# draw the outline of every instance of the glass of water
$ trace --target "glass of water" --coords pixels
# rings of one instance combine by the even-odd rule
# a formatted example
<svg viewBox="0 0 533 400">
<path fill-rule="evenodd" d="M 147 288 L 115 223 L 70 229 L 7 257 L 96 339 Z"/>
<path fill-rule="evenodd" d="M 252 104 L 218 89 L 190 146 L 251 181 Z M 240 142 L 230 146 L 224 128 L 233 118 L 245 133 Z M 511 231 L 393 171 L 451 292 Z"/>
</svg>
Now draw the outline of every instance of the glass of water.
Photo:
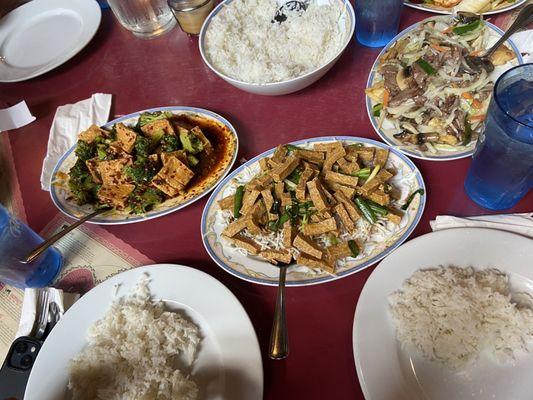
<svg viewBox="0 0 533 400">
<path fill-rule="evenodd" d="M 23 263 L 20 261 L 26 258 L 31 251 L 44 241 L 44 240 L 26 225 L 17 219 L 10 215 L 8 211 L 0 204 L 0 282 L 20 288 L 37 287 L 44 287 L 49 286 L 58 275 L 62 266 L 62 259 L 60 253 L 55 249 L 50 247 L 35 260 L 30 263 Z"/>
<path fill-rule="evenodd" d="M 403 0 L 355 0 L 356 29 L 356 36 L 358 41 L 363 45 L 369 47 L 382 47 L 395 37 L 398 32 L 401 11 Z"/>
<path fill-rule="evenodd" d="M 175 26 L 176 22 L 166 0 L 108 0 L 109 5 L 120 24 L 138 37 L 147 39 L 159 36 L 167 32 Z"/>
<path fill-rule="evenodd" d="M 501 210 L 511 208 L 533 188 L 533 63 L 516 66 L 504 73 L 496 82 L 492 98 L 488 108 L 484 131 L 478 140 L 472 162 L 464 186 L 469 197 L 482 207 L 494 210 Z"/>
</svg>

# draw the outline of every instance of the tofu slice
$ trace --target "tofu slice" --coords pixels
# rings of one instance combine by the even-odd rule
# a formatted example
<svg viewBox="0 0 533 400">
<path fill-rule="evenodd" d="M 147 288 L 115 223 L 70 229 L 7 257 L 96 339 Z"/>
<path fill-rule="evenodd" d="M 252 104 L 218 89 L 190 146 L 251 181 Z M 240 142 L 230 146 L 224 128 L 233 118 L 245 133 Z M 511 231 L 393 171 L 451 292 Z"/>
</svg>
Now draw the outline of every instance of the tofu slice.
<svg viewBox="0 0 533 400">
<path fill-rule="evenodd" d="M 283 207 L 292 205 L 292 199 L 290 194 L 286 192 L 284 192 L 281 197 L 281 204 Z"/>
<path fill-rule="evenodd" d="M 273 170 L 271 174 L 272 178 L 277 182 L 281 182 L 289 176 L 299 164 L 299 159 L 293 156 L 287 158 L 285 162 L 278 167 Z"/>
<path fill-rule="evenodd" d="M 358 187 L 358 192 L 366 196 L 367 195 L 378 188 L 378 187 L 381 183 L 381 181 L 375 177 L 375 178 L 370 181 L 366 181 L 359 189 Z"/>
<path fill-rule="evenodd" d="M 286 248 L 291 248 L 295 235 L 296 237 L 297 230 L 295 227 L 290 224 L 290 222 L 286 222 L 283 227 L 282 235 L 283 245 Z"/>
<path fill-rule="evenodd" d="M 162 134 L 160 133 L 174 135 L 175 133 L 171 123 L 166 119 L 160 119 L 162 120 L 157 120 L 147 124 L 141 127 L 141 131 L 149 138 L 153 139 Z"/>
<path fill-rule="evenodd" d="M 283 182 L 278 182 L 274 184 L 274 193 L 276 198 L 281 201 L 282 199 L 285 187 Z"/>
<path fill-rule="evenodd" d="M 127 153 L 131 153 L 134 147 L 137 135 L 132 129 L 128 128 L 122 123 L 115 124 L 115 129 L 117 136 L 117 140 L 116 142 L 123 151 Z"/>
<path fill-rule="evenodd" d="M 338 203 L 342 203 L 353 222 L 355 222 L 361 217 L 353 201 L 341 192 L 339 191 L 340 192 L 335 192 L 334 197 L 340 202 Z"/>
<path fill-rule="evenodd" d="M 155 178 L 161 179 L 167 182 L 171 186 L 177 189 L 183 189 L 190 181 L 194 176 L 194 172 L 188 168 L 185 164 L 176 157 L 171 155 L 166 161 L 166 162 L 158 173 Z"/>
<path fill-rule="evenodd" d="M 226 227 L 222 233 L 222 235 L 232 238 L 233 237 L 242 231 L 247 227 L 248 222 L 248 218 L 239 218 L 231 223 Z"/>
<path fill-rule="evenodd" d="M 281 145 L 278 145 L 271 158 L 271 160 L 277 164 L 282 164 L 284 161 L 287 154 L 287 150 L 284 145 L 279 144 Z"/>
<path fill-rule="evenodd" d="M 327 171 L 325 175 L 325 179 L 332 182 L 351 187 L 355 187 L 357 186 L 358 178 L 356 177 L 343 174 L 331 171 Z"/>
<path fill-rule="evenodd" d="M 299 158 L 315 164 L 320 164 L 324 162 L 325 158 L 325 154 L 322 152 L 310 150 L 300 149 L 302 150 L 297 150 L 293 153 L 294 155 L 295 156 Z"/>
<path fill-rule="evenodd" d="M 381 182 L 386 182 L 394 176 L 392 173 L 384 169 L 381 169 L 376 176 L 376 180 L 377 179 Z"/>
<path fill-rule="evenodd" d="M 352 175 L 356 173 L 360 168 L 356 161 L 351 162 L 347 160 L 344 158 L 339 158 L 341 159 L 337 160 L 337 165 L 338 163 L 341 172 L 345 174 Z"/>
<path fill-rule="evenodd" d="M 190 133 L 194 134 L 195 136 L 199 138 L 202 143 L 203 144 L 205 153 L 208 154 L 212 153 L 213 149 L 213 147 L 211 143 L 204 134 L 201 129 L 197 126 L 194 126 L 190 131 Z"/>
<path fill-rule="evenodd" d="M 340 203 L 336 205 L 334 209 L 335 213 L 339 218 L 344 227 L 349 233 L 353 233 L 355 229 L 355 225 L 353 220 L 352 220 L 345 207 L 342 203 Z"/>
<path fill-rule="evenodd" d="M 270 168 L 268 164 L 268 158 L 263 158 L 259 160 L 259 164 L 260 166 L 261 172 L 266 172 L 270 170 Z"/>
<path fill-rule="evenodd" d="M 346 153 L 343 147 L 341 146 L 340 148 L 336 148 L 336 149 L 328 153 L 322 169 L 323 172 L 330 171 L 331 171 L 333 166 L 339 159 L 343 158 L 346 154 Z"/>
<path fill-rule="evenodd" d="M 374 147 L 355 147 L 355 151 L 358 155 L 358 159 L 368 162 L 373 161 L 375 149 Z"/>
<path fill-rule="evenodd" d="M 85 163 L 91 175 L 94 182 L 101 185 L 102 181 L 97 168 L 100 161 L 98 158 L 94 158 L 87 160 Z"/>
<path fill-rule="evenodd" d="M 231 196 L 227 196 L 218 201 L 218 204 L 221 210 L 233 210 L 234 207 L 235 195 L 229 195 Z"/>
<path fill-rule="evenodd" d="M 258 235 L 262 233 L 261 227 L 258 225 L 254 218 L 247 218 L 246 228 L 250 231 L 250 233 L 254 235 Z"/>
<path fill-rule="evenodd" d="M 97 193 L 97 196 L 101 202 L 107 204 L 116 208 L 117 209 L 125 209 L 127 200 L 132 191 L 135 189 L 135 185 L 125 183 L 127 184 L 105 185 L 101 186 Z"/>
<path fill-rule="evenodd" d="M 263 175 L 255 178 L 247 184 L 247 188 L 251 189 L 249 190 L 255 189 L 260 191 L 267 188 L 272 182 L 273 180 L 271 175 L 269 174 L 265 174 Z"/>
<path fill-rule="evenodd" d="M 306 253 L 318 259 L 321 259 L 323 253 L 321 248 L 313 241 L 311 239 L 307 238 L 301 234 L 298 234 L 293 241 L 293 246 L 303 253 Z"/>
<path fill-rule="evenodd" d="M 270 187 L 269 189 L 265 189 L 261 192 L 261 196 L 264 202 L 268 216 L 268 220 L 270 221 L 275 220 L 277 219 L 277 215 L 270 212 L 273 206 L 274 202 L 274 198 L 272 195 Z"/>
<path fill-rule="evenodd" d="M 86 130 L 78 134 L 78 139 L 84 141 L 88 143 L 93 143 L 96 138 L 101 136 L 106 137 L 108 134 L 108 132 L 93 124 Z"/>
<path fill-rule="evenodd" d="M 296 260 L 299 265 L 307 266 L 313 268 L 318 268 L 326 272 L 330 273 L 334 273 L 335 267 L 329 264 L 322 260 L 303 253 L 301 253 Z"/>
<path fill-rule="evenodd" d="M 270 262 L 276 265 L 279 262 L 286 264 L 289 264 L 292 260 L 292 255 L 289 251 L 285 250 L 284 251 L 274 250 L 266 250 L 260 252 L 259 255 Z"/>
<path fill-rule="evenodd" d="M 379 165 L 382 167 L 384 167 L 388 159 L 389 153 L 389 149 L 377 148 L 376 147 L 373 159 L 373 164 L 375 165 Z"/>
<path fill-rule="evenodd" d="M 167 164 L 169 160 L 173 157 L 175 157 L 184 164 L 188 167 L 189 166 L 189 162 L 187 158 L 187 153 L 183 150 L 176 150 L 178 151 L 168 152 L 162 152 L 161 154 L 161 158 L 163 165 Z"/>
<path fill-rule="evenodd" d="M 324 234 L 325 233 L 337 230 L 337 224 L 334 218 L 332 217 L 317 223 L 309 223 L 304 226 L 303 230 L 303 234 L 308 236 Z"/>
<path fill-rule="evenodd" d="M 260 194 L 260 191 L 253 189 L 255 190 L 246 191 L 244 192 L 242 206 L 240 211 L 242 215 L 247 215 L 254 205 Z"/>
<path fill-rule="evenodd" d="M 259 254 L 260 250 L 260 246 L 252 240 L 239 234 L 238 234 L 228 239 L 230 240 L 238 247 L 245 249 L 248 253 L 252 255 L 256 255 Z"/>
<path fill-rule="evenodd" d="M 385 216 L 387 220 L 388 220 L 396 225 L 399 225 L 401 222 L 402 217 L 399 213 L 389 211 L 389 213 Z"/>
<path fill-rule="evenodd" d="M 132 159 L 131 155 L 126 157 L 113 160 L 101 161 L 98 162 L 96 168 L 100 176 L 104 186 L 110 186 L 128 183 L 128 179 L 123 172 L 123 168 L 126 166 L 132 165 Z"/>
<path fill-rule="evenodd" d="M 346 186 L 333 182 L 329 181 L 325 181 L 328 188 L 335 192 L 339 191 L 346 195 L 348 198 L 352 198 L 355 196 L 356 192 L 356 188 Z"/>
<path fill-rule="evenodd" d="M 328 264 L 334 268 L 336 267 L 337 261 L 341 260 L 347 257 L 351 256 L 351 251 L 347 243 L 348 242 L 343 242 L 336 245 L 330 246 L 326 249 L 326 254 L 325 258 Z"/>
<path fill-rule="evenodd" d="M 316 209 L 320 211 L 328 208 L 329 206 L 326 195 L 324 194 L 324 190 L 318 178 L 316 178 L 306 184 L 312 201 Z"/>
<path fill-rule="evenodd" d="M 180 188 L 176 188 L 172 186 L 167 182 L 163 179 L 159 178 L 156 176 L 152 179 L 151 184 L 152 186 L 158 189 L 170 197 L 174 197 L 178 195 L 179 194 L 181 189 Z"/>
<path fill-rule="evenodd" d="M 383 206 L 387 206 L 389 204 L 390 200 L 390 199 L 389 195 L 380 190 L 376 190 L 366 196 L 369 199 Z"/>
<path fill-rule="evenodd" d="M 313 147 L 315 151 L 320 151 L 328 153 L 338 150 L 339 151 L 344 148 L 341 142 L 337 141 L 333 141 L 335 142 L 329 142 L 315 143 Z M 329 155 L 326 155 L 326 159 L 327 157 Z"/>
</svg>

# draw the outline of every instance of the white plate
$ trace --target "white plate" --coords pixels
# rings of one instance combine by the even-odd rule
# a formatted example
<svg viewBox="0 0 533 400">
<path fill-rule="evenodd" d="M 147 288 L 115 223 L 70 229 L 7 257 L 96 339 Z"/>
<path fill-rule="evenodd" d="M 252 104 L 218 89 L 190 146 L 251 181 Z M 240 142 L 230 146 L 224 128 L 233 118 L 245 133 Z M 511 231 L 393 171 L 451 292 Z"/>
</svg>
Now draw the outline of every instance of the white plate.
<svg viewBox="0 0 533 400">
<path fill-rule="evenodd" d="M 453 265 L 463 267 L 472 266 L 479 269 L 493 267 L 509 273 L 512 290 L 533 292 L 533 240 L 517 235 L 497 230 L 473 228 L 459 228 L 430 233 L 407 242 L 379 264 L 367 280 L 359 299 L 355 313 L 353 329 L 353 347 L 357 374 L 366 400 L 417 400 L 421 399 L 444 400 L 488 400 L 520 400 L 531 399 L 531 372 L 533 368 L 533 354 L 521 355 L 514 366 L 499 366 L 487 356 L 481 356 L 477 363 L 460 373 L 453 373 L 437 364 L 424 360 L 417 354 L 402 349 L 395 336 L 395 329 L 389 313 L 388 295 L 401 288 L 402 283 L 418 269 L 432 267 Z"/>
<path fill-rule="evenodd" d="M 31 79 L 47 72 L 62 64 L 71 58 L 87 45 L 97 31 L 101 18 L 101 10 L 96 0 L 34 0 L 15 9 L 0 20 L 0 82 L 16 82 Z"/>
<path fill-rule="evenodd" d="M 218 400 L 227 399 L 238 400 L 261 399 L 263 392 L 263 379 L 262 362 L 258 342 L 252 325 L 243 307 L 231 292 L 217 280 L 202 272 L 188 267 L 166 264 L 160 264 L 133 269 L 110 278 L 87 293 L 68 310 L 46 340 L 37 358 L 30 375 L 24 400 L 54 400 L 67 399 L 68 362 L 83 349 L 86 344 L 87 329 L 104 316 L 114 298 L 115 286 L 119 284 L 118 295 L 128 294 L 135 286 L 142 274 L 147 273 L 150 278 L 149 288 L 154 299 L 161 299 L 172 304 L 174 308 L 184 311 L 193 322 L 199 326 L 203 337 L 197 359 L 193 366 L 192 377 L 200 389 L 200 398 L 204 400 Z"/>
<path fill-rule="evenodd" d="M 365 94 L 367 113 L 369 118 L 377 134 L 388 144 L 396 148 L 403 153 L 411 157 L 428 160 L 437 161 L 445 161 L 463 158 L 471 156 L 474 152 L 475 142 L 470 143 L 463 151 L 449 152 L 439 151 L 435 154 L 427 152 L 422 152 L 415 149 L 408 149 L 398 140 L 378 127 L 378 122 L 377 118 L 373 116 L 372 108 L 375 103 Z M 438 18 L 451 18 L 450 17 L 439 17 L 431 17 L 412 25 L 401 32 L 388 43 L 382 50 L 376 59 L 371 69 L 367 82 L 366 88 L 370 88 L 373 85 L 378 65 L 380 59 L 390 47 L 424 22 Z M 516 64 L 522 64 L 523 60 L 520 52 L 510 39 L 505 44 L 515 52 L 517 58 L 504 65 L 496 67 L 492 74 L 495 83 L 498 76 L 511 67 Z M 494 25 L 486 21 L 484 22 L 491 31 L 489 46 L 493 44 L 503 35 L 503 31 Z M 392 122 L 388 124 L 384 120 L 383 127 L 393 128 Z"/>
<path fill-rule="evenodd" d="M 229 246 L 221 236 L 224 226 L 218 212 L 219 208 L 217 201 L 233 193 L 235 189 L 235 179 L 247 181 L 260 171 L 259 159 L 272 155 L 275 149 L 271 149 L 259 155 L 242 165 L 225 178 L 209 198 L 202 215 L 201 230 L 204 245 L 211 258 L 222 268 L 233 275 L 250 282 L 267 285 L 278 285 L 279 269 L 261 258 L 244 255 L 234 248 Z M 304 286 L 332 281 L 357 272 L 372 265 L 384 257 L 406 240 L 418 223 L 423 213 L 426 200 L 426 194 L 420 196 L 416 196 L 408 210 L 403 217 L 399 228 L 389 238 L 376 240 L 376 244 L 363 247 L 360 255 L 357 259 L 349 258 L 344 266 L 334 275 L 315 271 L 305 267 L 297 266 L 288 268 L 286 286 Z M 398 187 L 402 192 L 402 199 L 406 198 L 411 193 L 420 188 L 425 189 L 424 181 L 417 167 L 404 155 L 384 144 L 370 139 L 346 136 L 330 136 L 303 140 L 291 143 L 304 147 L 321 142 L 342 141 L 347 144 L 361 143 L 365 145 L 390 149 L 389 160 L 399 173 L 401 183 Z"/>
<path fill-rule="evenodd" d="M 233 139 L 233 152 L 231 156 L 231 160 L 213 183 L 186 201 L 178 201 L 176 197 L 158 205 L 152 210 L 143 215 L 116 213 L 107 213 L 92 219 L 88 223 L 104 225 L 116 225 L 140 222 L 163 216 L 186 207 L 206 195 L 227 175 L 234 163 L 238 152 L 238 138 L 235 129 L 225 118 L 211 111 L 199 108 L 180 106 L 171 107 L 159 107 L 141 111 L 126 115 L 109 122 L 101 127 L 105 129 L 111 129 L 114 124 L 121 122 L 127 125 L 134 125 L 138 119 L 139 115 L 144 112 L 169 111 L 176 115 L 188 114 L 194 116 L 198 116 L 224 126 L 229 130 Z M 71 218 L 79 218 L 94 211 L 93 206 L 89 205 L 78 206 L 75 202 L 68 200 L 70 194 L 65 184 L 57 184 L 64 181 L 61 177 L 69 171 L 76 161 L 75 150 L 76 144 L 59 159 L 52 173 L 50 189 L 50 194 L 53 202 L 60 211 Z"/>
<path fill-rule="evenodd" d="M 452 9 L 445 9 L 441 8 L 431 7 L 425 4 L 421 4 L 413 3 L 407 0 L 405 0 L 403 5 L 413 8 L 421 10 L 439 14 L 453 14 L 454 10 Z M 502 13 L 511 10 L 520 6 L 526 2 L 526 0 L 517 0 L 512 4 L 508 6 L 489 11 L 482 13 L 482 15 L 492 15 Z"/>
</svg>

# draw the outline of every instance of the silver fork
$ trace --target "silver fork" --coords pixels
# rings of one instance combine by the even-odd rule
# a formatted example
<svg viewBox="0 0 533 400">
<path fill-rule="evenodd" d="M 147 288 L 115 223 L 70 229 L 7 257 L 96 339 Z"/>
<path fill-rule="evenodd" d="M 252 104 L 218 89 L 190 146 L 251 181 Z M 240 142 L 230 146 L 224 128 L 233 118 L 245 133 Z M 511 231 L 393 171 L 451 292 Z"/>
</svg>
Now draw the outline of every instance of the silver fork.
<svg viewBox="0 0 533 400">
<path fill-rule="evenodd" d="M 49 293 L 48 288 L 38 289 L 38 300 L 37 309 L 38 311 L 37 324 L 35 327 L 35 333 L 33 337 L 39 340 L 43 339 L 45 334 L 46 328 L 48 324 L 49 306 Z"/>
</svg>

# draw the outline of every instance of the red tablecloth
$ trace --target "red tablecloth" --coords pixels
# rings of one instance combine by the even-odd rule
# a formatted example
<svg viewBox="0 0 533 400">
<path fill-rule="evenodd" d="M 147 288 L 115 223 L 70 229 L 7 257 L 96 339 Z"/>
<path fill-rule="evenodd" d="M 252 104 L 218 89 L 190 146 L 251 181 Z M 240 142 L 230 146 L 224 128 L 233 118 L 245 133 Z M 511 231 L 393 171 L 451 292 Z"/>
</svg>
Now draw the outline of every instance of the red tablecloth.
<svg viewBox="0 0 533 400">
<path fill-rule="evenodd" d="M 163 37 L 149 41 L 137 39 L 119 26 L 109 11 L 104 11 L 101 25 L 94 39 L 81 53 L 59 68 L 33 80 L 14 84 L 0 84 L 0 107 L 25 99 L 37 120 L 28 126 L 8 133 L 29 224 L 38 232 L 57 212 L 47 192 L 41 191 L 39 179 L 50 127 L 57 106 L 82 100 L 97 92 L 114 94 L 112 116 L 158 106 L 185 105 L 210 109 L 226 117 L 237 129 L 241 145 L 238 159 L 252 157 L 278 144 L 303 138 L 330 135 L 350 135 L 379 139 L 368 120 L 364 102 L 364 89 L 369 70 L 380 50 L 361 47 L 354 39 L 339 61 L 324 78 L 301 92 L 279 97 L 262 97 L 237 90 L 214 75 L 201 61 L 196 38 L 190 38 L 177 29 Z M 275 300 L 275 289 L 247 283 L 231 276 L 217 267 L 204 250 L 200 234 L 200 219 L 205 199 L 181 211 L 146 223 L 105 228 L 158 262 L 172 262 L 191 266 L 209 273 L 227 285 L 244 305 L 256 330 L 263 354 L 265 399 L 363 399 L 353 359 L 352 342 L 352 325 L 357 299 L 372 268 L 334 282 L 305 288 L 288 288 L 287 293 L 287 312 L 290 337 L 290 356 L 284 361 L 272 361 L 266 356 Z M 428 201 L 424 215 L 413 236 L 430 232 L 429 221 L 439 214 L 472 215 L 488 213 L 471 202 L 463 190 L 463 182 L 471 159 L 443 162 L 414 161 L 422 172 L 428 189 Z M 431 14 L 404 8 L 401 24 L 403 28 Z M 531 193 L 512 212 L 532 210 L 533 197 Z"/>
</svg>

